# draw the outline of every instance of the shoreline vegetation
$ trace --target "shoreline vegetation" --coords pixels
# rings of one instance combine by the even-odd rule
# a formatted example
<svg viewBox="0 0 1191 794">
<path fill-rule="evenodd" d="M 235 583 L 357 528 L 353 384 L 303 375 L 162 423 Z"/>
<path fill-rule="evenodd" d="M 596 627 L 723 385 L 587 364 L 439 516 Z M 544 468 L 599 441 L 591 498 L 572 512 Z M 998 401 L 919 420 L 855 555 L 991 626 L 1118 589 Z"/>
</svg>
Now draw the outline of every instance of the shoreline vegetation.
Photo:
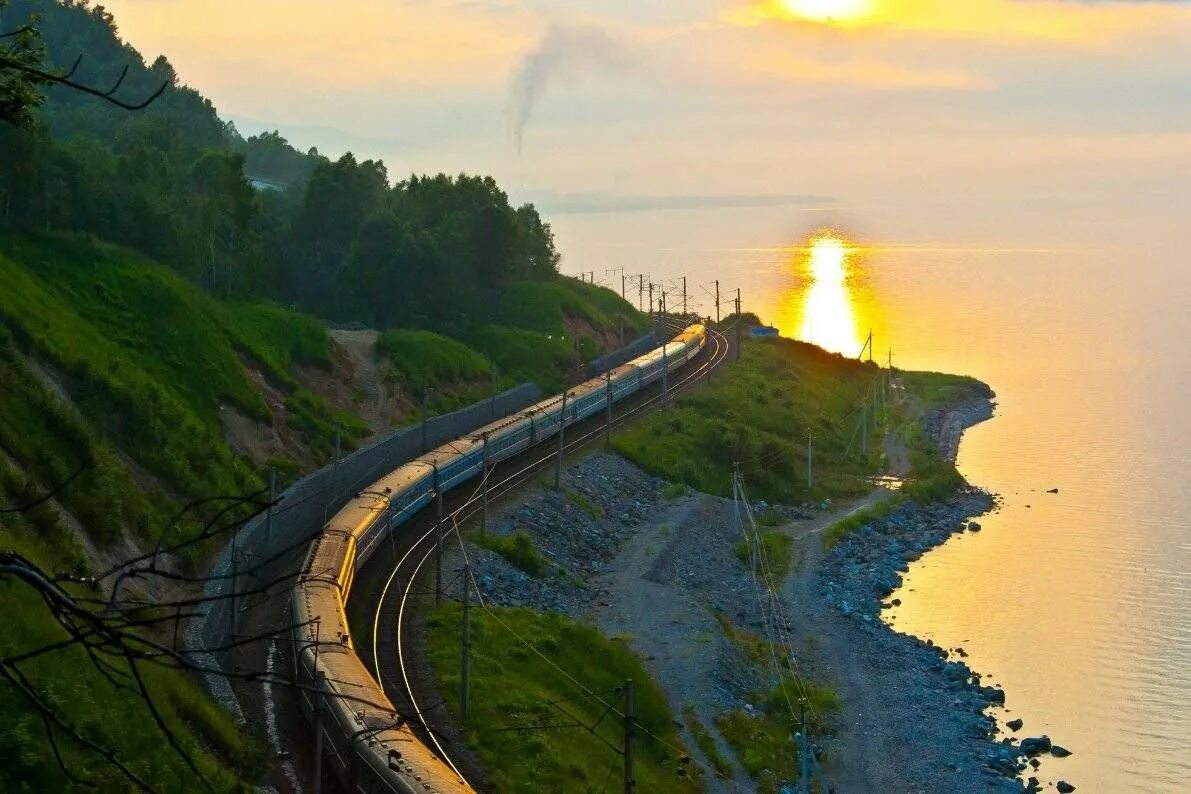
<svg viewBox="0 0 1191 794">
<path fill-rule="evenodd" d="M 813 703 L 812 742 L 829 779 L 849 790 L 1023 790 L 1015 775 L 1026 767 L 1017 747 L 993 740 L 997 723 L 982 712 L 1005 696 L 943 650 L 897 632 L 880 618 L 903 567 L 993 506 L 991 497 L 965 483 L 954 467 L 955 448 L 963 429 L 992 415 L 992 389 L 971 378 L 934 373 L 888 372 L 790 339 L 748 340 L 741 360 L 665 410 L 613 435 L 611 451 L 588 456 L 565 469 L 562 490 L 533 488 L 497 511 L 486 538 L 467 552 L 486 602 L 494 609 L 531 610 L 569 626 L 592 625 L 642 661 L 651 683 L 666 693 L 670 719 L 681 726 L 681 739 L 696 760 L 699 786 L 725 792 L 744 781 L 761 791 L 777 792 L 797 778 L 797 720 L 787 706 L 803 696 Z M 792 607 L 789 641 L 776 646 L 760 634 L 764 625 L 726 482 L 732 461 L 753 460 L 746 476 L 767 568 L 762 587 Z M 499 752 L 490 744 L 493 726 L 480 720 L 469 733 L 494 779 L 505 779 L 523 741 L 537 753 L 577 752 L 549 734 L 503 736 Z M 435 618 L 428 627 L 434 673 L 448 700 L 456 682 L 458 627 Z M 866 381 L 873 411 L 867 455 L 857 447 L 855 399 L 864 398 Z M 816 483 L 806 487 L 803 427 L 814 427 Z M 898 491 L 874 490 L 874 478 L 906 460 Z M 513 699 L 525 684 L 498 675 L 489 685 Z M 534 680 L 533 697 L 550 700 L 549 682 Z M 462 569 L 461 551 L 447 555 L 446 570 Z"/>
</svg>

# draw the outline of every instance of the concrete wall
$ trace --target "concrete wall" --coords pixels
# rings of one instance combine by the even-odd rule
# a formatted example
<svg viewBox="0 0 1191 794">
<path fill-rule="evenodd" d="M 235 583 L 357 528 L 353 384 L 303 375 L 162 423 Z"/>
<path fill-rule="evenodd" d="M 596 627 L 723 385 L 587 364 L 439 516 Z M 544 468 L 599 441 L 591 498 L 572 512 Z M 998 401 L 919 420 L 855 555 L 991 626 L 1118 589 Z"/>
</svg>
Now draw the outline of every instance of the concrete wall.
<svg viewBox="0 0 1191 794">
<path fill-rule="evenodd" d="M 646 353 L 658 346 L 657 338 L 652 330 L 641 337 L 620 349 L 593 360 L 589 365 L 586 371 L 586 378 L 591 378 L 622 365 L 633 359 Z"/>
<path fill-rule="evenodd" d="M 394 432 L 297 481 L 283 492 L 270 522 L 263 513 L 244 525 L 219 555 L 211 577 L 231 575 L 233 554 L 241 569 L 289 549 L 300 561 L 313 534 L 343 506 L 347 499 L 388 472 L 431 449 L 466 434 L 498 418 L 522 410 L 540 399 L 542 391 L 532 384 L 525 384 L 467 407 Z M 232 591 L 232 579 L 211 578 L 206 585 L 207 613 L 189 622 L 185 640 L 188 648 L 214 648 L 227 645 L 235 633 L 239 604 L 236 599 L 220 597 Z M 205 675 L 205 684 L 220 703 L 242 720 L 242 710 L 226 678 L 214 672 Z M 224 669 L 224 655 L 192 651 L 193 660 L 202 667 Z M 240 581 L 240 591 L 250 583 Z"/>
</svg>

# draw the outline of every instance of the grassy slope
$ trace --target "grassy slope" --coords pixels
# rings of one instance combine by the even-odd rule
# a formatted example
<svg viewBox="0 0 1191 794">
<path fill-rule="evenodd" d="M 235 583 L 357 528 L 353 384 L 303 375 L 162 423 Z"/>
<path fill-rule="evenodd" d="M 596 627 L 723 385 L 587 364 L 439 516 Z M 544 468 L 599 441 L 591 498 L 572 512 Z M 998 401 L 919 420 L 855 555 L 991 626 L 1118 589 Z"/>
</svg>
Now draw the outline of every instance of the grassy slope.
<svg viewBox="0 0 1191 794">
<path fill-rule="evenodd" d="M 862 396 L 879 375 L 877 367 L 828 353 L 811 345 L 784 339 L 745 340 L 743 357 L 706 386 L 678 400 L 674 407 L 614 435 L 613 446 L 625 456 L 653 472 L 712 494 L 729 495 L 733 462 L 739 462 L 750 497 L 792 503 L 856 495 L 867 489 L 867 478 L 878 470 L 880 445 L 876 423 L 870 420 L 869 457 L 859 455 L 858 410 Z M 815 438 L 815 488 L 806 489 L 806 437 L 809 429 Z M 852 440 L 853 454 L 846 452 Z"/>
<path fill-rule="evenodd" d="M 290 397 L 305 409 L 293 422 L 310 436 L 330 435 L 338 421 L 352 438 L 361 432 L 359 426 L 333 413 L 314 396 L 297 387 L 291 371 L 293 362 L 327 363 L 330 345 L 321 326 L 312 320 L 265 304 L 222 304 L 163 268 L 123 250 L 78 237 L 22 238 L 0 237 L 0 278 L 8 288 L 0 293 L 0 318 L 22 349 L 45 361 L 64 376 L 65 385 L 87 425 L 111 441 L 181 498 L 243 492 L 257 486 L 260 477 L 226 446 L 219 417 L 220 406 L 229 405 L 265 422 L 270 411 L 247 375 L 239 353 L 249 355 L 276 381 L 291 387 Z"/>
<path fill-rule="evenodd" d="M 218 416 L 219 405 L 227 403 L 262 419 L 269 411 L 250 381 L 238 353 L 248 354 L 279 383 L 296 384 L 290 369 L 295 362 L 328 362 L 329 346 L 319 323 L 267 305 L 219 303 L 162 268 L 122 250 L 71 237 L 0 239 L 0 379 L 4 384 L 0 413 L 0 504 L 23 504 L 89 460 L 92 464 L 60 494 L 59 501 L 82 523 L 90 539 L 103 546 L 116 540 L 125 526 L 143 540 L 159 530 L 180 499 L 216 493 L 240 493 L 258 486 L 260 476 L 225 445 Z M 57 703 L 84 734 L 112 747 L 139 773 L 167 790 L 193 790 L 193 775 L 167 747 L 138 697 L 112 686 L 79 654 L 63 651 L 36 661 L 27 671 L 36 688 Z M 219 790 L 232 790 L 259 766 L 258 749 L 187 677 L 171 671 L 147 670 L 147 681 L 173 728 Z M 0 737 L 0 790 L 48 791 L 69 788 L 53 760 L 40 721 L 8 686 L 0 686 L 0 710 L 10 722 Z M 0 542 L 54 572 L 87 570 L 82 549 L 53 507 L 46 505 L 26 515 L 8 514 L 0 526 Z M 6 579 L 1 585 L 10 616 L 0 628 L 0 654 L 9 654 L 62 636 L 41 605 L 23 586 Z M 126 788 L 93 757 L 66 740 L 62 748 L 73 770 L 89 769 L 109 791 Z M 30 360 L 41 361 L 57 375 L 72 401 L 66 404 L 34 371 Z M 148 486 L 138 470 L 151 471 L 161 488 Z M 326 410 L 314 399 L 312 411 Z"/>
<path fill-rule="evenodd" d="M 622 757 L 582 727 L 531 731 L 507 730 L 518 725 L 554 725 L 574 721 L 548 704 L 555 702 L 585 725 L 595 725 L 606 709 L 520 642 L 482 609 L 472 610 L 471 716 L 467 737 L 488 771 L 490 779 L 499 791 L 538 792 L 598 791 L 619 786 Z M 557 614 L 541 614 L 525 609 L 497 608 L 495 613 L 550 660 L 619 709 L 623 701 L 613 690 L 631 678 L 635 683 L 638 722 L 649 732 L 678 748 L 682 745 L 662 692 L 639 661 L 622 643 L 602 637 L 594 628 L 576 624 Z M 447 603 L 434 611 L 429 621 L 429 657 L 435 669 L 440 689 L 453 713 L 458 715 L 458 703 L 461 606 Z M 701 790 L 697 782 L 679 776 L 675 754 L 654 740 L 640 736 L 635 744 L 635 769 L 639 792 L 681 792 Z M 620 744 L 621 722 L 613 713 L 601 720 L 597 735 L 613 745 Z"/>
<path fill-rule="evenodd" d="M 0 379 L 5 386 L 0 405 L 0 503 L 22 503 L 89 461 L 90 465 L 58 498 L 100 546 L 115 542 L 127 526 L 143 541 L 154 534 L 181 500 L 218 493 L 242 493 L 259 486 L 261 474 L 227 448 L 218 412 L 225 404 L 267 423 L 271 412 L 245 367 L 258 368 L 286 394 L 287 419 L 316 454 L 329 455 L 335 428 L 343 429 L 348 446 L 365 428 L 356 418 L 336 411 L 297 382 L 295 365 L 329 366 L 331 346 L 321 322 L 268 304 L 219 302 L 168 270 L 133 253 L 79 236 L 0 235 Z M 642 318 L 607 291 L 564 283 L 514 288 L 506 322 L 523 322 L 537 308 L 552 319 L 529 329 L 496 326 L 481 339 L 500 369 L 502 386 L 527 378 L 556 389 L 575 358 L 557 327 L 576 316 L 596 330 L 615 329 L 622 311 L 635 331 Z M 59 654 L 38 665 L 33 682 L 68 705 L 68 715 L 151 779 L 186 790 L 189 777 L 155 732 L 136 698 L 112 687 L 79 658 Z M 236 785 L 235 766 L 253 765 L 255 748 L 184 676 L 155 672 L 149 685 L 160 695 L 184 745 L 196 751 L 220 790 Z M 451 393 L 459 404 L 472 397 L 466 388 L 490 389 L 491 362 L 458 342 L 399 333 L 390 336 L 390 354 L 409 377 L 435 383 L 439 393 Z M 2 686 L 0 705 L 13 726 L 0 740 L 0 790 L 59 790 L 66 787 L 40 734 L 40 722 Z M 83 552 L 54 508 L 47 506 L 0 524 L 0 542 L 56 571 L 86 572 Z M 0 655 L 58 634 L 44 612 L 10 582 L 4 595 L 20 607 L 19 616 L 0 627 Z M 69 745 L 65 752 L 73 767 L 96 767 L 89 757 Z M 58 383 L 47 385 L 32 364 L 39 361 Z M 70 396 L 68 404 L 54 391 L 60 387 Z"/>
<path fill-rule="evenodd" d="M 61 712 L 81 735 L 114 751 L 119 759 L 162 792 L 193 792 L 197 784 L 192 771 L 165 743 L 143 701 L 129 690 L 115 687 L 93 667 L 80 649 L 57 652 L 21 665 L 21 669 L 37 692 Z M 141 666 L 146 685 L 167 724 L 216 792 L 244 790 L 240 780 L 254 780 L 263 766 L 263 746 L 240 729 L 195 683 L 182 674 L 149 665 Z M 0 684 L 0 713 L 5 714 L 5 727 L 0 733 L 0 790 L 8 792 L 45 792 L 74 790 L 55 762 L 40 718 L 12 687 Z M 81 564 L 83 554 L 52 508 L 43 506 L 29 513 L 0 515 L 0 537 L 6 550 L 20 553 L 50 572 Z M 9 578 L 0 582 L 6 617 L 0 629 L 0 657 L 62 640 L 66 635 L 48 616 L 42 601 L 26 586 Z M 118 772 L 70 739 L 58 735 L 58 745 L 69 770 L 96 783 L 101 791 L 124 791 L 132 788 Z M 7 463 L 0 461 L 0 504 L 23 503 L 38 491 Z"/>
</svg>

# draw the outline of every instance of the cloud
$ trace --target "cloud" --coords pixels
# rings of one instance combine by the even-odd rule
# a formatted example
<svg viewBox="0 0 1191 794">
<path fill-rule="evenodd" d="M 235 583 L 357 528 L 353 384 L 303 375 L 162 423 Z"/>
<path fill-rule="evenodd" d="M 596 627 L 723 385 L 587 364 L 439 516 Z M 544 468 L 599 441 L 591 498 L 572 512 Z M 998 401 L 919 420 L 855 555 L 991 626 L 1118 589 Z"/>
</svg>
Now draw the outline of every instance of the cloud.
<svg viewBox="0 0 1191 794">
<path fill-rule="evenodd" d="M 693 194 L 632 195 L 601 191 L 562 193 L 551 191 L 533 191 L 526 196 L 540 209 L 551 214 L 592 214 L 626 212 L 643 212 L 665 210 L 681 210 L 794 206 L 812 207 L 835 203 L 836 199 L 830 196 L 807 194 Z"/>
<path fill-rule="evenodd" d="M 525 54 L 517 68 L 512 86 L 508 111 L 509 126 L 518 152 L 522 149 L 524 131 L 538 102 L 550 84 L 560 79 L 573 79 L 586 75 L 624 72 L 637 60 L 628 47 L 605 31 L 596 28 L 551 26 L 532 49 Z"/>
<path fill-rule="evenodd" d="M 828 20 L 805 18 L 791 12 L 781 0 L 731 0 L 720 16 L 721 21 L 738 26 L 787 25 L 809 30 L 856 32 L 914 33 L 998 40 L 1045 40 L 1057 42 L 1095 42 L 1113 39 L 1132 32 L 1153 29 L 1176 17 L 1186 18 L 1191 12 L 1191 3 L 1174 0 L 921 0 L 870 0 L 867 11 L 852 18 Z"/>
<path fill-rule="evenodd" d="M 886 90 L 987 90 L 995 87 L 994 82 L 983 77 L 952 69 L 922 69 L 873 60 L 834 62 L 810 60 L 772 51 L 748 61 L 752 74 L 798 83 L 825 83 Z"/>
</svg>

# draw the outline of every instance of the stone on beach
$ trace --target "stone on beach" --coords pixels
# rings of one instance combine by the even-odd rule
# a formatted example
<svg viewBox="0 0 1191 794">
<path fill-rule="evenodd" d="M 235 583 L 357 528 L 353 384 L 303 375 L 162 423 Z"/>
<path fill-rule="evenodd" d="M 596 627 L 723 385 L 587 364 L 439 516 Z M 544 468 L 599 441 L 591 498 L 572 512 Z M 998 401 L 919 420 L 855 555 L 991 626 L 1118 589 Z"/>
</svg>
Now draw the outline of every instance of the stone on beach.
<svg viewBox="0 0 1191 794">
<path fill-rule="evenodd" d="M 1052 749 L 1052 742 L 1048 736 L 1045 735 L 1038 737 L 1023 739 L 1019 746 L 1021 753 L 1028 756 L 1034 756 L 1048 752 Z"/>
<path fill-rule="evenodd" d="M 1019 718 L 1017 719 L 1011 720 L 1006 723 L 1007 727 L 1011 730 L 1016 732 L 1022 728 L 1025 722 Z"/>
<path fill-rule="evenodd" d="M 1073 752 L 1059 745 L 1052 745 L 1050 752 L 1052 756 L 1060 758 L 1070 756 Z"/>
<path fill-rule="evenodd" d="M 1061 779 L 1056 785 L 1056 789 L 1063 794 L 1068 794 L 1075 791 L 1077 787 Z"/>
</svg>

